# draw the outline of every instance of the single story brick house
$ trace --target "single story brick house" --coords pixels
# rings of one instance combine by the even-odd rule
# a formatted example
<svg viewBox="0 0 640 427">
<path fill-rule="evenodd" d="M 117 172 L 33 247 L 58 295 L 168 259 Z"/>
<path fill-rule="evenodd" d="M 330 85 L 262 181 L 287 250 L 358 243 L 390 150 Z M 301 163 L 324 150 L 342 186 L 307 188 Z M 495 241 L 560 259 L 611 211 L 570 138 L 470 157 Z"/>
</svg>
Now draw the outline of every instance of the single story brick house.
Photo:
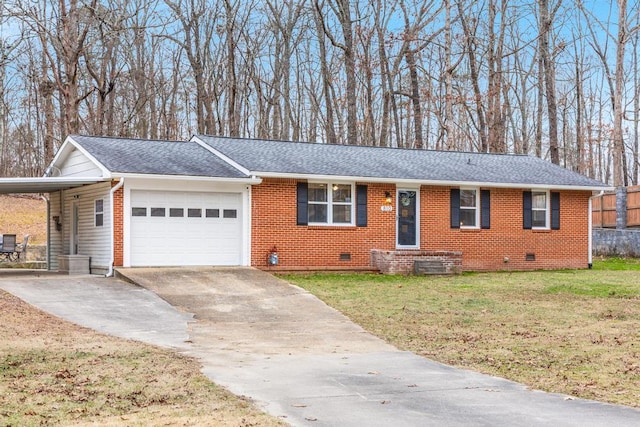
<svg viewBox="0 0 640 427">
<path fill-rule="evenodd" d="M 249 265 L 264 269 L 326 269 L 404 271 L 397 265 L 418 259 L 451 260 L 464 270 L 585 268 L 591 265 L 590 201 L 593 194 L 610 188 L 604 184 L 532 156 L 414 150 L 231 138 L 199 135 L 188 141 L 164 141 L 82 136 L 69 136 L 57 153 L 45 177 L 36 182 L 60 184 L 49 188 L 49 247 L 50 269 L 58 269 L 58 255 L 89 255 L 92 273 L 111 274 L 113 266 Z"/>
</svg>

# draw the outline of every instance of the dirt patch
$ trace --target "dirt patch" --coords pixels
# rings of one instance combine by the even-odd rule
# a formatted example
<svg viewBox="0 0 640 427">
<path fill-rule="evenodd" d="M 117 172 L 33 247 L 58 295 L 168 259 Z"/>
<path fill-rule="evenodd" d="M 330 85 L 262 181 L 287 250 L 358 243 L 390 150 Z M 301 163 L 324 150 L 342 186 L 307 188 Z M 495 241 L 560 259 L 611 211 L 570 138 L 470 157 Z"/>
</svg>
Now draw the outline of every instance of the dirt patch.
<svg viewBox="0 0 640 427">
<path fill-rule="evenodd" d="M 46 226 L 47 219 L 46 216 L 46 202 L 37 196 L 27 195 L 23 196 L 5 195 L 0 195 L 0 234 L 16 234 L 18 241 L 22 241 L 23 236 L 30 235 L 30 244 L 35 245 L 45 245 L 47 233 Z"/>
<path fill-rule="evenodd" d="M 9 294 L 0 290 L 0 425 L 38 425 L 45 424 L 82 425 L 86 424 L 115 425 L 200 425 L 267 426 L 284 425 L 281 421 L 260 412 L 248 401 L 233 395 L 212 383 L 201 373 L 199 362 L 175 352 L 131 341 L 113 338 L 61 320 L 38 310 Z"/>
</svg>

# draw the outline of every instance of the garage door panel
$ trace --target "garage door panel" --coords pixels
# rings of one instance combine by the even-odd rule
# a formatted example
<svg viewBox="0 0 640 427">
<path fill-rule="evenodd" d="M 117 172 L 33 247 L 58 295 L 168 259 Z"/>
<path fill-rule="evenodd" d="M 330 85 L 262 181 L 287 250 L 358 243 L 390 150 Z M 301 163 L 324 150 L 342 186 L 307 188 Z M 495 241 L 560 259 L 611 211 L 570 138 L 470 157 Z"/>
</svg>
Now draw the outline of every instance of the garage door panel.
<svg viewBox="0 0 640 427">
<path fill-rule="evenodd" d="M 131 266 L 190 265 L 237 265 L 241 264 L 242 238 L 242 221 L 241 216 L 242 197 L 240 193 L 198 193 L 143 191 L 132 191 L 131 195 L 132 213 L 135 207 L 147 207 L 147 216 L 131 216 Z M 165 216 L 150 216 L 153 208 L 165 208 Z M 184 217 L 170 217 L 170 209 L 182 209 Z M 161 209 L 156 209 L 155 213 L 162 213 Z M 188 216 L 191 208 L 192 217 Z"/>
</svg>

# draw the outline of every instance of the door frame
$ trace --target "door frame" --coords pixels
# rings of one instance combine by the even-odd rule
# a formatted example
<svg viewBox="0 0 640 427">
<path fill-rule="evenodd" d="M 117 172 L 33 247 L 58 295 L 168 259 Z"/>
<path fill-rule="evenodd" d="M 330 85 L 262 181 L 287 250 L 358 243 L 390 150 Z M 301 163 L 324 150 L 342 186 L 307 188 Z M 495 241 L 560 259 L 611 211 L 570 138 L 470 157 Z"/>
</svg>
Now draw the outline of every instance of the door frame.
<svg viewBox="0 0 640 427">
<path fill-rule="evenodd" d="M 420 248 L 420 188 L 412 187 L 400 187 L 396 189 L 396 214 L 395 223 L 396 233 L 395 240 L 397 249 L 415 249 Z M 401 207 L 400 198 L 400 193 L 410 191 L 411 191 L 416 193 L 415 202 L 415 231 L 416 243 L 413 245 L 399 245 L 399 233 L 400 211 Z"/>
<path fill-rule="evenodd" d="M 75 197 L 71 202 L 71 212 L 70 219 L 71 217 L 70 228 L 70 246 L 69 255 L 78 255 L 79 238 L 80 218 L 80 214 L 79 201 Z"/>
</svg>

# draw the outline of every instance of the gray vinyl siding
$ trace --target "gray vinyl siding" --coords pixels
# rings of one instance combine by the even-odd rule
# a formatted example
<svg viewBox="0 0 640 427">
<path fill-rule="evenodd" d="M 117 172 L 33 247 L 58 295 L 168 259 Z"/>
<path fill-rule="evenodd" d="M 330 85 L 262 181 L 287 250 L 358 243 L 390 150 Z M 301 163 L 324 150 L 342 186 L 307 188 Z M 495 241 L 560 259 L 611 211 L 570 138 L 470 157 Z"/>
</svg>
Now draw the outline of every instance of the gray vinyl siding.
<svg viewBox="0 0 640 427">
<path fill-rule="evenodd" d="M 54 258 L 52 250 L 52 268 L 55 261 L 55 269 L 58 269 L 57 260 L 57 254 L 71 254 L 72 211 L 73 203 L 77 201 L 79 210 L 78 239 L 78 247 L 77 254 L 86 255 L 90 257 L 91 274 L 107 274 L 111 257 L 111 224 L 112 218 L 110 208 L 110 182 L 105 182 L 63 191 L 63 203 L 62 216 L 63 228 L 61 232 L 53 231 L 51 245 L 56 254 Z M 95 227 L 94 204 L 96 199 L 103 199 L 103 226 Z M 55 207 L 52 200 L 52 212 L 59 210 L 56 203 Z M 51 226 L 55 231 L 55 223 Z M 56 241 L 54 245 L 54 236 Z"/>
<path fill-rule="evenodd" d="M 55 221 L 53 220 L 53 216 L 58 216 L 62 222 L 63 219 L 61 205 L 61 198 L 63 195 L 63 191 L 59 191 L 50 194 L 49 197 L 50 202 L 49 215 L 49 245 L 48 249 L 49 255 L 49 269 L 55 271 L 59 268 L 57 256 L 63 254 L 62 232 L 57 230 Z"/>
<path fill-rule="evenodd" d="M 87 176 L 89 177 L 102 176 L 102 171 L 90 160 L 81 152 L 78 150 L 74 150 L 69 156 L 64 163 L 61 170 L 61 176 Z"/>
</svg>

